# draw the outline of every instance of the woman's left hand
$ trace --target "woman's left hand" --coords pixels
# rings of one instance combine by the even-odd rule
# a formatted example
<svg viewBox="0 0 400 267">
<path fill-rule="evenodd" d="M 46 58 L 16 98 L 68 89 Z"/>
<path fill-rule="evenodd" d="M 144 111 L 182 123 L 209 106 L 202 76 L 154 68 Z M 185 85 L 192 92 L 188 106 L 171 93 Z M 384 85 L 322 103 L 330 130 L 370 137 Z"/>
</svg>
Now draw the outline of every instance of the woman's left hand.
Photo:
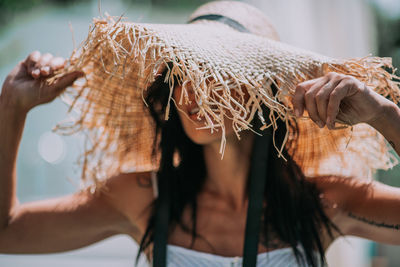
<svg viewBox="0 0 400 267">
<path fill-rule="evenodd" d="M 378 94 L 354 77 L 333 72 L 330 72 L 324 76 L 311 80 L 300 83 L 296 87 L 292 102 L 296 116 L 300 117 L 306 109 L 311 119 L 322 129 L 325 125 L 330 129 L 334 129 L 335 121 L 337 119 L 352 125 L 362 122 L 370 124 L 376 120 L 382 115 L 384 103 L 389 100 Z"/>
</svg>

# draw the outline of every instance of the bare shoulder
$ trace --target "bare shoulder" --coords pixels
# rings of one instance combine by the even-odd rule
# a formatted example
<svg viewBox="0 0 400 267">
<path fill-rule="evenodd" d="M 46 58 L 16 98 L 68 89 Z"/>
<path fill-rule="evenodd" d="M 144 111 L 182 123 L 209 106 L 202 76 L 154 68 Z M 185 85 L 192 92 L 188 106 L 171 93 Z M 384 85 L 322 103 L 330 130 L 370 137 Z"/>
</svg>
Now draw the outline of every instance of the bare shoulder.
<svg viewBox="0 0 400 267">
<path fill-rule="evenodd" d="M 346 209 L 350 202 L 354 202 L 358 199 L 362 200 L 361 196 L 367 195 L 372 189 L 373 185 L 372 181 L 367 180 L 363 179 L 344 177 L 332 176 L 322 176 L 320 177 L 309 178 L 310 181 L 314 182 L 318 189 L 321 193 L 320 195 L 321 201 L 326 212 L 333 222 L 337 221 L 340 217 L 341 213 Z"/>
<path fill-rule="evenodd" d="M 125 173 L 109 178 L 101 190 L 101 192 L 108 201 L 116 208 L 128 218 L 136 230 L 132 235 L 135 239 L 140 238 L 146 228 L 151 209 L 150 208 L 154 198 L 153 181 L 151 172 L 137 172 L 133 173 Z"/>
</svg>

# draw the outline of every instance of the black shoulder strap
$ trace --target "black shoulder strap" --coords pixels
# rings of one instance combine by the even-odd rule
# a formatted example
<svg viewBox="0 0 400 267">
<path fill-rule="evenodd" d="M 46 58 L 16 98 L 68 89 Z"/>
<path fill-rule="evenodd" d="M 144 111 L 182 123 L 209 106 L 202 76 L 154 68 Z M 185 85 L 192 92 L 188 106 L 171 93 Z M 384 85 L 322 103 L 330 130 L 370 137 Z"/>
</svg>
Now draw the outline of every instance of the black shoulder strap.
<svg viewBox="0 0 400 267">
<path fill-rule="evenodd" d="M 245 239 L 243 255 L 243 267 L 255 267 L 257 263 L 258 248 L 261 220 L 262 215 L 265 186 L 266 182 L 268 158 L 271 140 L 271 129 L 268 129 L 264 135 L 255 137 L 251 162 L 249 182 L 249 199 L 245 235 Z"/>
<path fill-rule="evenodd" d="M 166 179 L 160 179 L 157 176 L 158 194 L 158 200 L 156 213 L 154 234 L 154 238 L 153 259 L 153 267 L 166 267 L 166 253 L 168 234 L 169 210 L 169 205 L 168 184 Z"/>
</svg>

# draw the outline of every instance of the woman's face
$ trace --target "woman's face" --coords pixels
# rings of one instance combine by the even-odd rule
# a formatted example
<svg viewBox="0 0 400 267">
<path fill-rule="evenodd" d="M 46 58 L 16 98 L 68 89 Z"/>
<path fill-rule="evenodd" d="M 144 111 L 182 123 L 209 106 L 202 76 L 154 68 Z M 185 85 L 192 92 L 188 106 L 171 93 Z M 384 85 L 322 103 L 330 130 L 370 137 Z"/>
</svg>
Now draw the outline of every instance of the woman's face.
<svg viewBox="0 0 400 267">
<path fill-rule="evenodd" d="M 178 113 L 185 132 L 190 139 L 195 143 L 203 145 L 212 143 L 217 142 L 219 143 L 221 139 L 222 130 L 214 131 L 212 134 L 210 129 L 196 129 L 205 126 L 205 118 L 202 116 L 198 116 L 199 109 L 195 99 L 194 93 L 191 89 L 187 88 L 188 95 L 191 103 L 184 104 L 186 103 L 182 99 L 182 105 L 179 105 L 181 94 L 182 87 L 180 85 L 175 87 L 173 96 L 178 109 Z M 226 135 L 227 139 L 230 135 L 233 135 L 232 121 L 226 118 L 224 122 L 226 129 Z"/>
</svg>

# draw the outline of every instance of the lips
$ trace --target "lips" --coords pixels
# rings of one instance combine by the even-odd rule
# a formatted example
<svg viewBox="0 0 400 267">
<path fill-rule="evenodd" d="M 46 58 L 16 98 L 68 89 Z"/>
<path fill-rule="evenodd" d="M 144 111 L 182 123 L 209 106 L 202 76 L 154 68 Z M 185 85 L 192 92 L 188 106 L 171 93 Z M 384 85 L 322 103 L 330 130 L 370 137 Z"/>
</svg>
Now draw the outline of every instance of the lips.
<svg viewBox="0 0 400 267">
<path fill-rule="evenodd" d="M 189 116 L 192 120 L 198 121 L 199 119 L 198 117 L 200 109 L 196 101 L 192 100 L 191 100 L 190 104 L 186 107 L 188 108 L 186 109 Z"/>
<path fill-rule="evenodd" d="M 201 110 L 197 107 L 194 108 L 193 108 L 189 111 L 189 115 L 193 115 L 199 112 Z"/>
<path fill-rule="evenodd" d="M 191 120 L 198 121 L 200 121 L 204 118 L 202 117 L 199 118 L 199 111 L 200 111 L 199 107 L 195 107 L 189 110 L 189 116 Z"/>
<path fill-rule="evenodd" d="M 190 118 L 195 121 L 200 121 L 198 122 L 205 120 L 204 116 L 199 116 L 200 109 L 195 102 L 194 103 L 190 105 L 187 109 L 187 112 Z M 213 106 L 212 111 L 216 112 L 218 111 L 218 107 L 214 106 L 216 107 Z"/>
</svg>

